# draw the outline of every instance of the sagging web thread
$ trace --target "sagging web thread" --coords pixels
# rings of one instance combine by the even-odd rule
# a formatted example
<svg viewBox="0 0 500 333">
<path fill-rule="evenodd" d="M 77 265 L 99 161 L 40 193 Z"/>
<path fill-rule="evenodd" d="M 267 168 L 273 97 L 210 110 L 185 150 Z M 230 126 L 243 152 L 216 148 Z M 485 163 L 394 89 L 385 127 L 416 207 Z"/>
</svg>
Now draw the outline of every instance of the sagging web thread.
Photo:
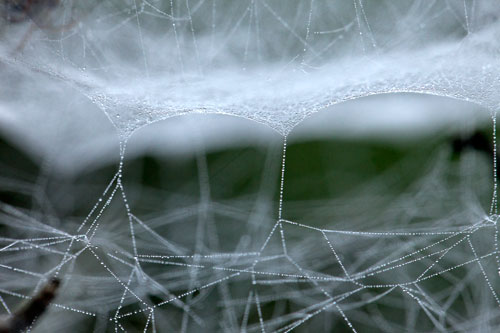
<svg viewBox="0 0 500 333">
<path fill-rule="evenodd" d="M 377 290 L 377 294 L 364 301 L 365 305 L 373 303 L 394 292 L 403 293 L 413 300 L 438 329 L 445 329 L 439 318 L 443 316 L 443 310 L 417 284 L 467 266 L 477 265 L 495 302 L 499 304 L 498 297 L 483 265 L 485 260 L 495 257 L 499 268 L 497 213 L 497 162 L 494 158 L 494 188 L 489 216 L 480 221 L 454 231 L 412 232 L 367 232 L 326 229 L 319 228 L 283 218 L 286 154 L 287 142 L 285 137 L 283 147 L 278 216 L 259 251 L 238 253 L 186 254 L 181 251 L 164 235 L 158 234 L 135 214 L 129 204 L 123 182 L 123 165 L 125 156 L 126 142 L 122 143 L 118 170 L 109 183 L 100 197 L 74 234 L 50 226 L 35 219 L 14 207 L 1 203 L 1 210 L 10 217 L 26 223 L 32 228 L 55 236 L 20 239 L 0 238 L 6 244 L 0 250 L 3 254 L 27 251 L 42 251 L 63 257 L 58 264 L 43 274 L 6 264 L 0 264 L 2 269 L 39 279 L 36 290 L 51 276 L 64 275 L 62 267 L 76 265 L 77 260 L 90 253 L 122 291 L 116 311 L 106 319 L 114 324 L 115 331 L 125 331 L 122 320 L 138 314 L 144 315 L 144 331 L 157 329 L 157 310 L 171 304 L 183 310 L 182 328 L 186 330 L 188 319 L 201 324 L 204 319 L 197 316 L 186 301 L 197 292 L 226 284 L 237 279 L 243 279 L 249 282 L 247 297 L 243 300 L 244 310 L 238 325 L 241 331 L 254 330 L 268 331 L 278 325 L 277 332 L 286 332 L 294 329 L 327 311 L 332 311 L 341 317 L 352 331 L 357 331 L 349 318 L 349 312 L 343 308 L 343 302 L 366 291 Z M 333 234 L 357 238 L 440 237 L 437 241 L 430 242 L 398 258 L 383 262 L 353 273 L 341 257 L 341 250 L 331 239 Z M 135 280 L 144 280 L 155 285 L 155 280 L 140 267 L 146 263 L 162 266 L 181 266 L 191 269 L 187 275 L 192 282 L 196 277 L 197 271 L 210 271 L 215 278 L 204 284 L 196 286 L 193 282 L 188 290 L 179 294 L 171 293 L 164 285 L 164 293 L 169 296 L 156 303 L 141 296 L 132 285 Z M 339 276 L 326 276 L 322 274 L 315 274 L 304 268 L 289 254 L 290 243 L 287 239 L 287 228 L 297 228 L 317 233 L 317 240 L 325 243 L 331 252 L 331 259 L 339 265 L 343 274 Z M 284 285 L 291 282 L 310 284 L 315 291 L 323 297 L 322 301 L 278 318 L 266 319 L 263 309 L 265 303 L 278 299 L 277 295 L 262 294 L 257 286 L 271 283 Z M 123 202 L 128 222 L 132 252 L 108 252 L 94 242 L 104 221 L 102 217 L 116 197 Z M 150 74 L 139 16 L 149 8 L 164 18 L 171 20 L 181 72 L 185 71 L 179 38 L 180 33 L 176 25 L 173 0 L 170 13 L 162 12 L 147 0 L 138 5 L 135 0 L 132 7 L 134 13 L 124 21 L 135 19 L 139 33 L 145 77 Z M 412 281 L 378 284 L 362 284 L 362 280 L 418 263 L 428 259 L 434 261 Z M 355 20 L 340 29 L 346 31 L 353 25 L 357 25 L 364 54 L 368 46 L 378 49 L 362 1 L 354 0 Z M 262 1 L 262 9 L 267 10 L 291 35 L 300 40 L 304 47 L 302 59 L 308 50 L 312 50 L 308 42 L 311 36 L 311 20 L 315 1 L 310 2 L 305 40 L 266 2 Z M 141 227 L 169 250 L 169 255 L 156 255 L 145 253 L 137 246 L 135 229 Z M 494 228 L 494 249 L 480 256 L 471 239 L 477 232 Z M 464 244 L 470 248 L 471 257 L 454 266 L 441 269 L 440 264 L 453 250 Z M 296 274 L 258 270 L 257 264 L 270 261 L 283 258 L 296 268 Z M 257 7 L 253 0 L 236 23 L 236 27 L 246 18 L 255 22 L 255 29 L 259 29 Z M 198 66 L 201 70 L 200 51 L 195 36 L 189 4 L 186 1 L 188 12 L 187 21 L 189 26 Z M 91 317 L 100 316 L 96 311 L 55 303 L 53 307 Z M 352 285 L 353 290 L 336 295 L 322 283 L 341 283 Z M 110 258 L 129 268 L 130 272 L 126 278 L 114 272 L 106 260 Z M 275 235 L 279 235 L 282 254 L 266 255 L 265 251 Z M 217 264 L 220 259 L 242 260 L 248 267 L 240 268 Z M 22 299 L 31 299 L 29 295 L 2 289 L 0 293 Z M 124 310 L 129 297 L 133 298 L 141 309 L 132 311 Z M 207 175 L 206 163 L 203 156 L 198 158 L 199 175 Z M 210 188 L 204 187 L 202 198 L 204 206 L 210 203 Z M 464 8 L 466 31 L 470 31 L 468 8 L 464 0 Z M 258 317 L 257 327 L 249 322 L 252 310 L 256 312 Z M 496 116 L 493 120 L 494 153 L 496 157 Z M 243 69 L 249 57 L 248 36 L 243 61 Z M 282 297 L 294 298 L 308 294 L 298 291 Z M 7 314 L 11 310 L 0 294 L 0 301 Z M 337 40 L 337 36 L 322 52 L 326 53 Z M 432 250 L 448 242 L 452 243 L 441 250 Z M 55 248 L 61 245 L 66 246 L 63 252 Z M 229 309 L 226 318 L 235 317 Z M 215 31 L 215 13 L 211 29 Z M 318 34 L 339 32 L 318 31 Z M 257 32 L 257 44 L 262 43 Z M 226 299 L 227 304 L 237 300 Z M 217 2 L 213 1 L 213 14 Z"/>
<path fill-rule="evenodd" d="M 183 326 L 186 330 L 187 320 L 192 320 L 200 324 L 204 321 L 195 315 L 184 300 L 203 290 L 215 287 L 239 278 L 249 280 L 248 293 L 239 325 L 240 331 L 254 330 L 256 326 L 248 327 L 249 314 L 253 306 L 258 314 L 260 331 L 265 332 L 277 324 L 276 332 L 289 332 L 324 312 L 333 309 L 345 322 L 352 331 L 357 332 L 349 317 L 349 313 L 342 308 L 343 302 L 366 291 L 377 291 L 376 295 L 365 301 L 366 304 L 376 302 L 388 294 L 398 291 L 407 295 L 417 304 L 438 329 L 445 329 L 437 317 L 441 311 L 428 294 L 418 287 L 420 283 L 466 266 L 477 265 L 494 300 L 500 307 L 500 301 L 483 265 L 484 261 L 494 256 L 500 272 L 498 244 L 497 209 L 496 185 L 494 189 L 490 214 L 482 220 L 454 231 L 412 232 L 367 232 L 363 231 L 323 229 L 283 218 L 283 203 L 285 199 L 285 180 L 287 141 L 285 136 L 283 143 L 279 196 L 278 217 L 258 252 L 232 253 L 195 254 L 187 255 L 178 250 L 168 239 L 168 235 L 160 235 L 135 215 L 129 205 L 122 181 L 126 143 L 121 144 L 120 161 L 118 170 L 74 235 L 49 226 L 27 216 L 21 211 L 0 202 L 2 210 L 13 217 L 25 220 L 32 227 L 55 235 L 50 237 L 19 239 L 1 238 L 6 245 L 0 249 L 1 253 L 14 253 L 29 250 L 45 251 L 62 257 L 60 263 L 45 273 L 39 273 L 5 264 L 0 264 L 0 268 L 40 279 L 37 289 L 51 276 L 58 276 L 63 266 L 73 265 L 85 253 L 90 253 L 123 290 L 116 311 L 107 319 L 115 324 L 115 331 L 126 331 L 119 321 L 138 314 L 144 315 L 144 331 L 156 331 L 155 311 L 171 304 L 183 309 L 185 315 Z M 436 241 L 411 251 L 403 256 L 377 264 L 357 272 L 351 272 L 339 254 L 343 251 L 331 240 L 330 235 L 345 235 L 353 238 L 440 237 Z M 145 263 L 160 265 L 177 265 L 197 271 L 212 271 L 217 278 L 196 287 L 191 283 L 191 289 L 179 294 L 165 292 L 170 296 L 155 304 L 135 292 L 131 281 L 140 278 L 155 284 L 140 266 Z M 326 276 L 322 274 L 315 274 L 304 268 L 289 255 L 285 226 L 300 228 L 317 233 L 317 239 L 326 243 L 331 252 L 331 260 L 341 267 L 342 276 Z M 291 314 L 266 320 L 262 311 L 263 304 L 273 300 L 277 295 L 262 295 L 256 287 L 262 284 L 285 284 L 290 282 L 309 283 L 316 291 L 324 296 L 324 300 Z M 119 197 L 126 209 L 133 252 L 99 253 L 100 246 L 92 243 L 103 221 L 101 217 L 115 197 Z M 363 283 L 364 279 L 420 262 L 429 258 L 433 263 L 413 280 L 399 283 L 369 284 Z M 158 255 L 143 253 L 136 243 L 135 227 L 143 228 L 169 249 L 172 254 Z M 470 238 L 479 231 L 494 228 L 494 249 L 479 256 Z M 466 258 L 459 264 L 439 270 L 442 259 L 460 245 L 465 244 L 470 248 L 471 258 Z M 273 260 L 279 257 L 286 260 L 296 268 L 296 274 L 260 270 L 256 268 L 259 263 Z M 117 275 L 103 259 L 104 255 L 128 267 L 131 271 L 127 279 Z M 282 253 L 271 256 L 263 253 L 276 233 L 280 238 Z M 55 303 L 53 307 L 91 317 L 100 315 L 92 311 Z M 348 283 L 354 288 L 350 291 L 339 294 L 333 293 L 324 283 Z M 219 259 L 243 260 L 250 264 L 242 268 L 216 264 Z M 133 311 L 123 311 L 126 297 L 131 297 L 141 306 Z M 3 289 L 0 293 L 29 300 L 31 296 Z M 199 172 L 208 174 L 206 162 L 203 157 L 197 159 Z M 209 188 L 205 188 L 201 200 L 210 201 Z M 0 301 L 6 312 L 11 313 L 11 309 L 0 295 Z M 431 250 L 448 241 L 452 244 L 436 251 Z M 53 248 L 61 244 L 68 244 L 64 252 Z M 74 251 L 76 243 L 84 245 L 79 251 Z M 493 115 L 493 138 L 495 134 L 496 119 Z M 494 179 L 496 176 L 496 160 L 494 166 Z M 496 139 L 493 143 L 496 151 Z"/>
</svg>

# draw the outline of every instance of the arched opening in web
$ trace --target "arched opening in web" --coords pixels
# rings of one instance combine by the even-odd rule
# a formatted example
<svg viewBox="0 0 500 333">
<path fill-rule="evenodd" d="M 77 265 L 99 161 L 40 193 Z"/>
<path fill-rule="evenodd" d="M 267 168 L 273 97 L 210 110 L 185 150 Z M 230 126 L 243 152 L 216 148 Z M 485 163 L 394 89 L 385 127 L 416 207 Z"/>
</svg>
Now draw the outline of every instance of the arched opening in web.
<svg viewBox="0 0 500 333">
<path fill-rule="evenodd" d="M 12 165 L 1 180 L 8 195 L 2 195 L 2 268 L 9 279 L 1 282 L 0 299 L 7 315 L 19 299 L 28 298 L 52 275 L 63 277 L 62 294 L 38 328 L 52 331 L 67 327 L 94 327 L 95 331 L 174 330 L 272 331 L 345 329 L 354 331 L 449 330 L 485 330 L 498 325 L 498 280 L 496 150 L 496 113 L 499 104 L 497 8 L 487 2 L 361 1 L 334 3 L 327 1 L 119 1 L 81 2 L 62 0 L 42 9 L 2 6 L 0 58 L 3 87 L 0 93 L 1 130 L 31 153 L 9 147 L 7 165 L 18 157 L 28 165 L 25 179 Z M 377 95 L 394 93 L 415 93 L 447 97 L 472 104 L 412 95 Z M 43 163 L 28 160 L 34 155 L 43 157 Z M 226 115 L 239 117 L 239 126 Z M 305 141 L 303 133 L 316 134 Z"/>
<path fill-rule="evenodd" d="M 219 318 L 231 329 L 277 331 L 318 327 L 368 329 L 375 327 L 393 330 L 404 327 L 468 327 L 483 318 L 485 308 L 495 308 L 496 294 L 491 283 L 496 274 L 496 222 L 488 211 L 493 189 L 491 155 L 464 143 L 474 133 L 492 134 L 489 113 L 470 104 L 430 96 L 408 95 L 383 95 L 340 104 L 309 118 L 284 137 L 264 126 L 238 118 L 206 115 L 176 117 L 149 125 L 136 132 L 121 149 L 121 161 L 103 163 L 106 152 L 98 155 L 101 163 L 66 181 L 65 196 L 80 195 L 73 211 L 68 212 L 64 222 L 38 222 L 18 207 L 3 205 L 6 221 L 25 221 L 20 231 L 46 237 L 21 238 L 4 246 L 4 258 L 12 258 L 4 268 L 17 279 L 17 288 L 54 273 L 66 277 L 65 292 L 56 306 L 67 310 L 53 313 L 42 324 L 52 326 L 56 320 L 82 325 L 130 330 L 157 326 L 191 330 L 201 327 L 216 329 L 216 323 L 205 318 Z M 6 305 L 27 294 L 5 290 Z M 480 296 L 483 308 L 471 310 L 466 304 Z M 39 273 L 31 260 L 17 255 L 27 250 L 38 263 Z M 451 118 L 434 113 L 447 108 L 457 113 Z M 459 138 L 465 147 L 458 151 L 455 143 Z M 367 324 L 366 318 L 376 318 L 375 324 Z M 64 184 L 57 180 L 48 189 Z M 417 127 L 419 116 L 425 131 Z M 370 111 L 378 116 L 371 120 Z M 405 108 L 406 113 L 393 113 Z"/>
</svg>

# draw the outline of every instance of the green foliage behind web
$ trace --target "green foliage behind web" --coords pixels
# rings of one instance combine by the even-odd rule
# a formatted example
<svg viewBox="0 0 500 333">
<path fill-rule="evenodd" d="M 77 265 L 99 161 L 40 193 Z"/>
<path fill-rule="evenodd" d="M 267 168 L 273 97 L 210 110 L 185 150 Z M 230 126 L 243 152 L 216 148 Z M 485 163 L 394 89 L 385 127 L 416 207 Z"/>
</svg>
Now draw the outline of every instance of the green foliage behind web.
<svg viewBox="0 0 500 333">
<path fill-rule="evenodd" d="M 405 230 L 441 231 L 468 224 L 474 216 L 466 206 L 470 197 L 476 197 L 483 210 L 488 212 L 492 188 L 492 163 L 487 153 L 470 149 L 453 152 L 453 141 L 458 135 L 441 135 L 402 142 L 372 139 L 333 139 L 296 140 L 290 136 L 287 152 L 283 210 L 283 218 L 313 227 L 346 230 L 391 232 Z M 147 154 L 125 160 L 124 179 L 134 213 L 144 219 L 159 234 L 194 252 L 207 253 L 216 246 L 221 252 L 242 251 L 257 251 L 276 218 L 279 201 L 281 145 L 278 139 L 267 146 L 252 146 L 194 153 L 182 156 Z M 68 224 L 77 225 L 86 215 L 116 170 L 116 164 L 104 165 L 67 178 L 44 168 L 44 164 L 5 140 L 1 142 L 2 160 L 1 177 L 4 184 L 0 193 L 0 200 L 58 228 Z M 353 271 L 369 268 L 371 257 L 396 257 L 425 245 L 407 236 L 394 241 L 381 238 L 357 240 L 345 236 L 331 240 L 338 246 L 343 260 L 354 265 Z M 373 326 L 365 318 L 391 318 L 392 327 L 405 327 L 409 319 L 404 309 L 408 300 L 403 296 L 391 295 L 374 302 L 366 301 L 378 294 L 375 290 L 360 297 L 354 296 L 345 307 L 359 331 L 371 330 Z M 310 234 L 286 225 L 285 230 L 291 257 L 318 274 L 338 276 L 343 274 L 330 252 L 323 252 L 325 244 L 317 243 L 317 248 L 310 248 Z M 419 286 L 439 299 L 461 281 L 470 281 L 471 271 L 462 268 L 423 282 Z M 280 300 L 265 301 L 262 307 L 262 316 L 273 328 L 273 318 L 282 318 L 301 310 L 303 301 L 286 297 Z M 320 329 L 340 331 L 349 329 L 344 321 L 329 310 L 297 329 L 303 331 Z M 222 305 L 216 289 L 194 293 L 193 299 L 206 299 L 191 306 L 200 316 L 215 316 L 214 309 Z M 208 238 L 199 249 L 195 249 L 193 241 L 197 222 L 209 213 L 219 235 L 218 244 Z M 466 305 L 479 296 L 475 286 L 466 286 L 448 310 L 451 317 L 470 316 L 472 311 Z M 102 218 L 104 223 L 111 223 L 113 233 L 106 236 L 117 241 L 128 234 L 120 208 L 111 208 Z M 143 269 L 154 276 L 164 275 L 163 281 L 173 292 L 180 293 L 189 290 L 175 279 L 179 273 L 144 263 Z M 319 302 L 322 296 L 307 283 L 289 284 L 277 288 L 277 295 L 300 291 Z M 181 310 L 165 309 L 165 329 L 177 330 L 183 314 Z M 404 271 L 388 271 L 404 280 L 406 274 L 425 270 L 432 262 L 432 256 Z M 120 322 L 127 330 L 136 331 L 143 325 L 144 317 L 132 316 Z M 211 206 L 201 212 L 198 205 L 203 195 L 203 182 L 209 180 Z M 81 321 L 81 327 L 108 327 L 107 331 L 113 331 L 113 325 L 102 318 Z M 413 318 L 421 331 L 431 330 L 435 325 L 420 313 Z M 250 222 L 258 200 L 263 198 L 268 200 L 266 208 L 257 221 Z M 247 325 L 250 330 L 259 330 L 259 317 L 254 308 L 249 312 Z M 92 256 L 80 258 L 79 274 L 93 271 Z M 116 309 L 116 298 L 104 301 L 101 306 L 111 317 Z M 237 284 L 229 286 L 234 299 L 247 297 L 242 287 Z M 7 237 L 25 237 L 24 231 L 19 232 L 2 225 L 2 234 Z M 140 305 L 132 301 L 123 307 L 122 312 L 140 310 Z M 165 298 L 150 291 L 148 299 L 157 305 Z M 186 214 L 165 223 L 161 222 L 180 209 Z M 388 279 L 382 276 L 365 279 L 366 283 L 383 283 Z M 137 242 L 148 242 L 143 231 L 137 230 Z M 204 177 L 200 173 L 200 159 L 204 160 L 208 172 Z M 150 243 L 150 250 L 165 251 L 164 247 Z M 483 128 L 481 134 L 491 138 L 491 128 Z M 6 296 L 8 304 L 16 304 L 18 298 Z M 339 292 L 348 286 L 339 283 L 334 289 Z M 219 330 L 215 322 L 207 330 Z M 242 316 L 241 306 L 234 306 Z M 206 304 L 214 304 L 214 308 L 206 308 Z M 25 293 L 30 293 L 27 281 Z M 245 233 L 253 237 L 244 239 Z"/>
</svg>

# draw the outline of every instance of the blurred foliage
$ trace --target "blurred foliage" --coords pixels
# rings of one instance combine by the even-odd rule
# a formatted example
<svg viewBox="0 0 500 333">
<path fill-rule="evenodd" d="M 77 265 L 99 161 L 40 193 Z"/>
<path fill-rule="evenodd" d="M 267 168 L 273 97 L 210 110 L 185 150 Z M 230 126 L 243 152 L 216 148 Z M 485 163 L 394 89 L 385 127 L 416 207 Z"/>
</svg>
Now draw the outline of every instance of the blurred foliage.
<svg viewBox="0 0 500 333">
<path fill-rule="evenodd" d="M 342 229 L 357 223 L 358 230 L 374 229 L 369 220 L 381 220 L 375 216 L 391 208 L 400 196 L 410 191 L 427 173 L 432 172 L 436 157 L 445 152 L 447 163 L 444 182 L 452 185 L 462 181 L 464 176 L 459 169 L 463 154 L 473 154 L 481 163 L 468 176 L 474 183 L 491 183 L 491 155 L 486 149 L 477 149 L 471 144 L 457 149 L 457 136 L 443 135 L 394 145 L 387 142 L 374 140 L 316 139 L 308 141 L 289 139 L 286 164 L 283 218 L 322 227 L 326 222 L 330 228 L 338 223 Z M 280 142 L 264 147 L 252 146 L 197 153 L 177 158 L 147 154 L 125 160 L 124 183 L 136 215 L 141 216 L 169 214 L 162 207 L 196 206 L 202 196 L 204 183 L 208 181 L 211 202 L 227 204 L 237 210 L 240 202 L 254 202 L 261 196 L 263 183 L 270 188 L 270 220 L 258 223 L 273 223 L 278 208 L 281 163 L 266 164 L 266 157 L 279 162 L 281 158 Z M 63 176 L 47 168 L 51 164 L 25 152 L 4 138 L 0 141 L 1 169 L 0 201 L 30 211 L 36 216 L 50 216 L 50 223 L 65 223 L 65 219 L 78 220 L 86 216 L 94 203 L 116 171 L 117 165 L 107 165 L 72 176 Z M 262 307 L 264 319 L 277 315 L 282 315 L 299 310 L 293 302 L 283 300 L 268 302 Z M 404 318 L 402 304 L 381 302 L 376 305 L 377 313 Z M 422 283 L 429 290 L 439 291 L 450 287 L 454 280 L 439 277 Z M 181 242 L 186 231 L 167 225 L 155 230 Z M 242 227 L 230 218 L 215 214 L 216 223 L 235 229 L 233 235 Z M 491 191 L 490 187 L 481 187 L 477 194 L 484 209 L 488 209 Z M 139 329 L 143 320 L 133 316 L 122 324 L 132 331 Z M 323 324 L 325 317 L 315 318 L 297 330 L 301 332 Z M 238 245 L 238 239 L 223 239 L 223 250 L 230 251 Z M 348 331 L 347 325 L 337 317 L 332 325 L 338 331 Z M 433 326 L 427 319 L 418 323 L 422 331 L 431 330 Z M 491 141 L 491 128 L 485 128 L 476 133 Z M 200 179 L 200 163 L 208 168 L 208 180 Z M 258 314 L 251 310 L 248 324 L 258 323 Z M 363 197 L 365 192 L 374 203 L 360 204 L 358 197 Z M 288 233 L 287 237 L 300 241 L 301 234 Z M 390 221 L 383 226 L 397 229 L 397 221 Z M 356 321 L 356 325 L 362 332 L 371 328 Z M 256 247 L 260 246 L 262 239 L 254 239 L 250 241 Z M 365 305 L 367 313 L 373 311 L 374 304 Z M 136 309 L 137 305 L 132 304 L 125 307 L 127 311 Z M 459 312 L 464 303 L 454 305 L 454 310 Z M 336 209 L 343 205 L 350 205 L 350 200 L 355 207 Z M 1 226 L 2 234 L 9 235 L 10 231 Z M 160 302 L 158 296 L 151 295 L 152 302 Z M 457 271 L 453 273 L 458 282 L 461 272 Z M 360 224 L 358 220 L 365 221 L 366 225 Z M 194 213 L 191 218 L 196 219 L 198 215 Z M 97 324 L 89 321 L 89 327 Z M 453 199 L 451 205 L 459 203 Z"/>
</svg>

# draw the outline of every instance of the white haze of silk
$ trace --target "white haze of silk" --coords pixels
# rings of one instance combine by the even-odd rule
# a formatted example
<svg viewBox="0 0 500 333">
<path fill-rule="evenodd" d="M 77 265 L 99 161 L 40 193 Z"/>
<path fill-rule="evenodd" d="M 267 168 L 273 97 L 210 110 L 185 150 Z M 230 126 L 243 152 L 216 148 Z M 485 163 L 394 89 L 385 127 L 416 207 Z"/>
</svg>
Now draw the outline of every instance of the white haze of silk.
<svg viewBox="0 0 500 333">
<path fill-rule="evenodd" d="M 21 54 L 12 53 L 25 33 L 25 29 L 17 28 L 4 29 L 4 37 L 9 41 L 2 44 L 5 81 L 11 83 L 3 93 L 18 96 L 7 112 L 13 113 L 20 128 L 37 112 L 18 101 L 39 100 L 35 87 L 40 86 L 44 95 L 52 93 L 79 98 L 86 97 L 105 114 L 123 139 L 145 124 L 177 115 L 192 113 L 214 113 L 234 115 L 262 123 L 285 135 L 310 114 L 342 101 L 379 93 L 398 92 L 413 92 L 447 96 L 473 102 L 494 111 L 499 103 L 498 57 L 496 53 L 499 30 L 494 5 L 486 2 L 445 3 L 412 1 L 395 5 L 390 2 L 335 4 L 325 1 L 302 2 L 262 1 L 236 2 L 222 1 L 174 2 L 173 20 L 168 2 L 131 2 L 126 4 L 106 1 L 85 8 L 79 3 L 64 2 L 67 16 L 73 7 L 80 22 L 75 29 L 48 36 L 41 32 L 33 34 Z M 88 116 L 90 106 L 85 105 L 82 112 L 92 123 L 103 121 L 97 116 Z M 68 107 L 51 106 L 55 112 L 65 113 Z M 15 75 L 16 79 L 9 80 L 9 75 Z"/>
<path fill-rule="evenodd" d="M 434 132 L 447 125 L 472 118 L 468 101 L 482 108 L 481 120 L 495 114 L 500 103 L 500 22 L 494 1 L 291 1 L 284 0 L 106 1 L 63 1 L 51 18 L 55 26 L 78 20 L 72 28 L 53 31 L 36 27 L 20 52 L 16 50 L 30 25 L 3 26 L 0 48 L 0 127 L 31 153 L 51 161 L 58 172 L 76 173 L 102 162 L 124 160 L 147 150 L 162 151 L 164 142 L 179 153 L 191 148 L 197 157 L 199 193 L 166 199 L 160 207 L 153 199 L 175 190 L 143 192 L 157 210 L 141 218 L 128 205 L 127 197 L 139 197 L 140 183 L 124 189 L 121 166 L 110 181 L 110 189 L 95 199 L 97 209 L 89 212 L 88 219 L 53 225 L 57 217 L 1 206 L 2 223 L 11 228 L 25 228 L 31 232 L 28 240 L 3 239 L 0 255 L 6 279 L 1 282 L 0 297 L 29 297 L 30 286 L 17 276 L 34 276 L 39 282 L 56 272 L 66 279 L 64 293 L 38 328 L 48 331 L 91 326 L 98 331 L 127 329 L 127 318 L 134 317 L 144 331 L 182 330 L 287 331 L 310 324 L 327 330 L 338 322 L 354 332 L 360 324 L 383 331 L 416 330 L 423 315 L 435 330 L 492 331 L 499 310 L 494 209 L 486 213 L 462 187 L 448 189 L 440 182 L 447 171 L 444 156 L 438 155 L 430 173 L 421 179 L 412 194 L 405 193 L 370 224 L 360 218 L 348 222 L 340 233 L 326 219 L 311 229 L 319 213 L 311 212 L 311 224 L 283 220 L 281 200 L 278 214 L 268 212 L 272 197 L 263 189 L 253 214 L 243 215 L 246 198 L 217 204 L 211 200 L 204 152 L 192 147 L 197 138 L 177 139 L 185 132 L 204 141 L 206 145 L 230 146 L 216 133 L 233 126 L 232 138 L 244 131 L 251 142 L 277 141 L 289 135 L 318 131 L 329 121 L 340 136 L 374 135 Z M 237 235 L 218 231 L 222 245 L 201 251 L 197 241 L 190 249 L 180 238 L 154 231 L 175 224 L 188 235 L 199 235 L 199 229 L 189 227 L 194 209 L 199 225 L 214 223 L 218 215 L 243 220 L 248 226 Z M 332 199 L 329 205 L 348 215 L 384 202 L 384 178 L 365 185 L 354 197 Z M 459 101 L 441 101 L 430 108 L 424 98 L 392 99 L 392 106 L 385 110 L 380 100 L 365 99 L 350 107 L 335 104 L 371 95 L 405 92 L 445 96 Z M 188 267 L 165 277 L 160 269 L 143 268 L 160 247 L 175 265 Z M 215 117 L 197 125 L 197 118 L 173 118 L 191 114 L 231 115 L 265 125 L 274 131 Z M 356 309 L 374 303 L 401 309 L 405 319 L 392 319 Z M 269 175 L 276 169 L 284 187 L 285 149 L 270 152 Z M 443 292 L 426 290 L 425 281 L 441 274 L 455 284 Z M 466 306 L 469 317 L 448 310 L 465 289 L 472 295 Z M 477 169 L 490 167 L 468 156 L 459 172 L 465 179 Z M 286 299 L 289 309 L 263 314 L 264 304 Z M 421 214 L 433 223 L 410 227 L 407 217 Z M 460 278 L 445 274 L 449 271 L 472 263 L 475 267 Z M 444 199 L 462 203 L 442 217 Z M 44 262 L 33 263 L 39 249 L 54 253 Z M 311 115 L 322 110 L 333 113 L 327 121 L 317 121 Z M 25 261 L 8 247 L 22 251 L 18 244 L 31 248 Z M 492 178 L 475 180 L 474 186 L 492 185 Z M 402 237 L 396 246 L 382 242 L 389 237 Z M 328 259 L 342 268 L 332 273 L 328 270 Z M 166 130 L 153 123 L 172 118 Z M 134 230 L 146 235 L 136 241 Z M 412 260 L 424 265 L 413 269 Z M 349 253 L 362 253 L 354 259 Z"/>
</svg>

